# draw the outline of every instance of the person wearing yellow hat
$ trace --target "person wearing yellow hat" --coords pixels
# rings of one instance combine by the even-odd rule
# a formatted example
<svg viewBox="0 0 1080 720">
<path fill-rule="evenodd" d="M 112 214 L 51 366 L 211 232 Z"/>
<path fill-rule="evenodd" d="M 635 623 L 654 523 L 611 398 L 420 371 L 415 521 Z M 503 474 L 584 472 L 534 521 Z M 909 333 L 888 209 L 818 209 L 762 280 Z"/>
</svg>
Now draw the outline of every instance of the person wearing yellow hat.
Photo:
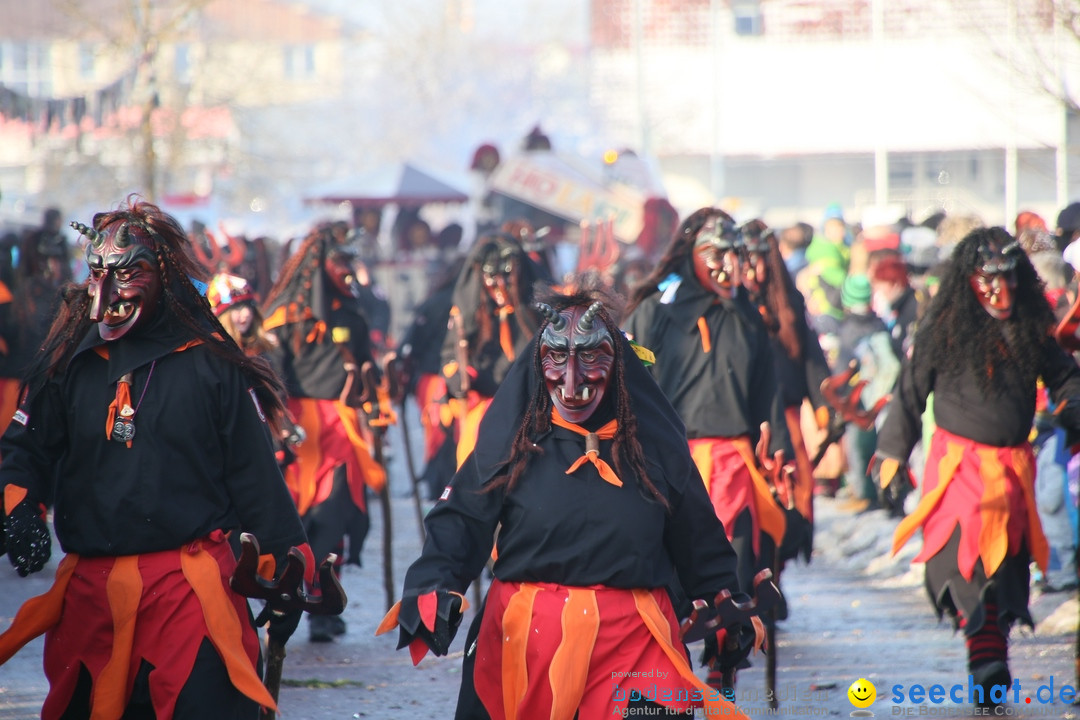
<svg viewBox="0 0 1080 720">
<path fill-rule="evenodd" d="M 247 355 L 261 355 L 273 349 L 276 345 L 276 338 L 263 329 L 263 319 L 257 303 L 257 297 L 247 280 L 242 277 L 226 273 L 219 273 L 211 279 L 207 292 L 207 298 L 215 314 L 225 329 Z"/>
</svg>

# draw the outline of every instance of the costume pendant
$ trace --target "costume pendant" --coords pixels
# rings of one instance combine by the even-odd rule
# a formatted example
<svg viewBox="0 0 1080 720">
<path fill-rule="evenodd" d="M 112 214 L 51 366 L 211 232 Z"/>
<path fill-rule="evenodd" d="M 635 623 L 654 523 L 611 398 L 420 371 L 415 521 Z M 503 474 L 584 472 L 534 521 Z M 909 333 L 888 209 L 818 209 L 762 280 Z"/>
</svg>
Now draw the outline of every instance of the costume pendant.
<svg viewBox="0 0 1080 720">
<path fill-rule="evenodd" d="M 131 441 L 135 434 L 135 427 L 131 418 L 134 414 L 134 411 L 129 404 L 120 410 L 120 415 L 114 422 L 111 435 L 111 439 L 118 442 L 126 443 Z"/>
</svg>

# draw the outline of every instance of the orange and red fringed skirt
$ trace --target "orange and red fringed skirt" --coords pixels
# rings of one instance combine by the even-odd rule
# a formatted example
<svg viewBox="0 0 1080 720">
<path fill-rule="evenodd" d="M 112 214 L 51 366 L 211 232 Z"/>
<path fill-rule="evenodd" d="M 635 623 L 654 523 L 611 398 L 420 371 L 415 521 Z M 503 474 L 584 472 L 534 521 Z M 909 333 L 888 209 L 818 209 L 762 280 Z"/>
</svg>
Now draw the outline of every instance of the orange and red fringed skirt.
<svg viewBox="0 0 1080 720">
<path fill-rule="evenodd" d="M 921 527 L 924 545 L 912 562 L 927 562 L 926 582 L 937 608 L 967 617 L 971 628 L 981 626 L 981 609 L 989 582 L 997 580 L 994 600 L 1002 612 L 1002 621 L 1011 616 L 1029 622 L 1027 603 L 1029 557 L 1045 571 L 1049 555 L 1034 497 L 1034 456 L 1028 442 L 1008 448 L 984 445 L 937 428 L 928 452 L 921 499 L 916 509 L 896 527 L 893 544 L 894 555 Z"/>
<path fill-rule="evenodd" d="M 363 431 L 357 410 L 336 400 L 304 398 L 288 398 L 288 409 L 307 433 L 307 439 L 295 449 L 296 461 L 285 469 L 285 479 L 300 515 L 304 516 L 312 506 L 325 501 L 332 491 L 335 468 L 345 465 L 350 495 L 355 506 L 366 513 L 365 485 L 377 493 L 386 485 L 386 471 L 373 458 L 373 451 Z"/>
<path fill-rule="evenodd" d="M 693 460 L 703 479 L 717 516 L 721 520 L 731 540 L 736 518 L 746 509 L 750 510 L 753 526 L 752 548 L 755 555 L 760 556 L 760 533 L 767 533 L 779 548 L 786 528 L 786 517 L 774 498 L 768 482 L 758 470 L 749 439 L 743 436 L 734 438 L 702 438 L 689 440 L 689 446 Z"/>
<path fill-rule="evenodd" d="M 44 668 L 51 687 L 42 709 L 42 717 L 48 720 L 61 717 L 71 700 L 82 666 L 86 667 L 93 683 L 92 712 L 94 717 L 121 717 L 130 697 L 135 676 L 143 659 L 155 668 L 149 677 L 151 697 L 157 717 L 171 717 L 178 696 L 190 674 L 203 639 L 209 639 L 223 660 L 233 685 L 246 696 L 268 709 L 276 706 L 255 671 L 260 643 L 249 618 L 246 600 L 227 588 L 236 562 L 224 534 L 217 530 L 210 537 L 197 540 L 180 549 L 130 556 L 90 558 L 69 554 L 59 563 L 54 584 L 48 592 L 27 601 L 19 610 L 11 627 L 0 638 L 0 665 L 28 641 L 45 633 Z"/>
<path fill-rule="evenodd" d="M 455 399 L 453 403 L 458 424 L 458 432 L 456 452 L 457 468 L 461 467 L 475 447 L 477 440 L 480 423 L 492 401 L 491 397 L 484 397 L 473 391 L 469 391 L 466 401 Z"/>
<path fill-rule="evenodd" d="M 437 374 L 423 374 L 418 378 L 415 393 L 415 400 L 419 410 L 421 424 L 424 431 L 424 447 L 423 460 L 425 464 L 430 462 L 447 438 L 447 427 L 449 423 L 444 424 L 442 411 L 445 406 L 447 391 L 444 378 Z"/>
<path fill-rule="evenodd" d="M 667 593 L 661 589 L 619 589 L 600 586 L 572 587 L 549 583 L 517 583 L 492 581 L 477 642 L 474 683 L 478 695 L 493 720 L 526 720 L 539 717 L 561 720 L 621 716 L 631 699 L 643 698 L 679 712 L 703 706 L 706 717 L 745 718 L 736 707 L 695 677 L 678 634 L 678 626 Z"/>
</svg>

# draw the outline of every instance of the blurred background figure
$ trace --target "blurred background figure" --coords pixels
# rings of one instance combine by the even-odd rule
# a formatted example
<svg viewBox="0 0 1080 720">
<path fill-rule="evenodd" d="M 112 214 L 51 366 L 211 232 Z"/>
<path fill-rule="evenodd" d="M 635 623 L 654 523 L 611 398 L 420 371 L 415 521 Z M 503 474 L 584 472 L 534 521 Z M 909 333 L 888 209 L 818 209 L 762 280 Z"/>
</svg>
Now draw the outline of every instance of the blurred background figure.
<svg viewBox="0 0 1080 720">
<path fill-rule="evenodd" d="M 219 273 L 212 278 L 209 284 L 206 296 L 221 324 L 247 355 L 264 355 L 277 346 L 276 338 L 263 328 L 263 320 L 256 295 L 246 279 L 226 273 Z"/>
<path fill-rule="evenodd" d="M 374 460 L 373 443 L 360 410 L 361 368 L 373 359 L 367 321 L 354 292 L 353 252 L 339 243 L 331 227 L 323 225 L 312 230 L 283 268 L 266 301 L 264 327 L 277 338 L 273 364 L 279 370 L 286 389 L 288 411 L 302 428 L 307 439 L 295 450 L 296 460 L 285 469 L 285 478 L 304 524 L 304 528 L 316 558 L 335 551 L 341 559 L 346 534 L 349 539 L 349 557 L 357 560 L 367 532 L 368 488 L 379 493 L 386 485 L 386 470 Z M 327 642 L 347 629 L 339 616 L 310 615 L 309 636 L 312 642 Z"/>
<path fill-rule="evenodd" d="M 445 337 L 441 353 L 443 373 L 456 423 L 456 466 L 460 465 L 472 450 L 480 421 L 499 385 L 514 361 L 526 347 L 539 325 L 539 316 L 532 301 L 535 283 L 546 274 L 526 253 L 518 238 L 505 232 L 480 237 L 470 251 L 453 289 L 450 327 Z"/>
<path fill-rule="evenodd" d="M 870 282 L 865 275 L 851 275 L 843 283 L 842 302 L 844 313 L 838 332 L 839 348 L 835 369 L 841 370 L 853 362 L 857 365 L 859 377 L 868 380 L 860 399 L 864 409 L 871 409 L 878 399 L 891 391 L 899 375 L 901 364 L 893 348 L 892 338 L 884 321 L 874 313 L 871 307 L 872 291 Z M 868 471 L 869 464 L 876 446 L 876 429 L 863 430 L 850 423 L 845 431 L 844 442 L 847 459 L 847 471 L 845 482 L 859 510 L 879 507 L 877 490 Z"/>
</svg>

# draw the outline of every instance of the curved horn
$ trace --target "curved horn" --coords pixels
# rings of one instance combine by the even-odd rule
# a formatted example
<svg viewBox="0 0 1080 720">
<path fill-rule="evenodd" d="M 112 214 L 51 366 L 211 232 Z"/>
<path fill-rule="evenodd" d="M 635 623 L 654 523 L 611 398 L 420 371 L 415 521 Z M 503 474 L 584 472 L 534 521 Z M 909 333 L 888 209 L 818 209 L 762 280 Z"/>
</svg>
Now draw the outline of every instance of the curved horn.
<svg viewBox="0 0 1080 720">
<path fill-rule="evenodd" d="M 577 323 L 577 329 L 582 332 L 586 332 L 592 330 L 593 322 L 595 318 L 602 308 L 602 303 L 599 301 L 592 303 L 583 315 L 579 319 Z"/>
<path fill-rule="evenodd" d="M 73 220 L 69 225 L 76 230 L 82 235 L 88 238 L 88 239 L 94 247 L 100 247 L 104 242 L 104 234 L 82 223 Z"/>
<path fill-rule="evenodd" d="M 564 318 L 551 306 L 546 303 L 541 302 L 537 302 L 536 307 L 548 321 L 553 330 L 560 332 L 565 328 L 566 322 Z"/>
<path fill-rule="evenodd" d="M 116 249 L 122 249 L 128 247 L 132 241 L 132 237 L 130 231 L 129 223 L 126 222 L 121 225 L 116 234 L 114 242 Z"/>
</svg>

